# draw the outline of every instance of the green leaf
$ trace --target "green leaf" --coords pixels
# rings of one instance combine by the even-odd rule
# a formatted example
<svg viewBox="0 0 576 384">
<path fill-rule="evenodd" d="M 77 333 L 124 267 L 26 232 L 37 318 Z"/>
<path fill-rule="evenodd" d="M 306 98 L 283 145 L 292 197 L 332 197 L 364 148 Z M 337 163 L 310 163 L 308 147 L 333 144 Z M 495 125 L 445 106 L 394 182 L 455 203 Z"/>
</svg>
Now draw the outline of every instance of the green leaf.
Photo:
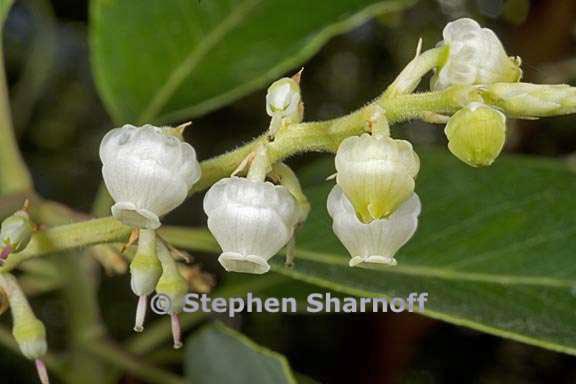
<svg viewBox="0 0 576 384">
<path fill-rule="evenodd" d="M 314 173 L 318 184 L 306 190 L 314 208 L 298 239 L 297 263 L 293 269 L 283 268 L 280 258 L 273 259 L 274 270 L 301 280 L 347 294 L 362 296 L 406 297 L 410 292 L 429 292 L 425 314 L 438 319 L 561 352 L 576 354 L 576 225 L 576 200 L 576 176 L 560 162 L 540 159 L 513 157 L 499 159 L 494 166 L 482 169 L 470 168 L 445 152 L 422 152 L 422 171 L 417 181 L 417 192 L 422 199 L 423 209 L 417 234 L 397 255 L 399 265 L 395 267 L 350 268 L 347 264 L 350 257 L 331 231 L 331 221 L 326 212 L 325 201 L 333 183 L 321 182 L 322 178 L 334 172 L 332 161 L 320 162 L 307 171 L 309 181 Z"/>
<path fill-rule="evenodd" d="M 349 255 L 331 231 L 331 221 L 326 212 L 326 198 L 334 183 L 323 180 L 334 171 L 333 160 L 320 161 L 303 170 L 307 194 L 313 206 L 310 216 L 298 237 L 295 268 L 284 268 L 281 255 L 272 259 L 273 268 L 276 272 L 347 295 L 374 297 L 404 297 L 413 292 L 428 292 L 429 296 L 424 315 L 481 331 L 550 349 L 576 355 L 576 206 L 576 176 L 562 163 L 557 161 L 513 156 L 501 158 L 490 168 L 477 169 L 466 166 L 445 151 L 419 151 L 422 161 L 422 170 L 417 181 L 417 191 L 423 204 L 420 226 L 414 238 L 397 254 L 398 267 L 348 268 Z"/>
<path fill-rule="evenodd" d="M 0 0 L 0 23 L 3 23 L 13 2 L 13 0 Z"/>
<path fill-rule="evenodd" d="M 91 40 L 92 62 L 98 88 L 109 111 L 117 123 L 129 122 L 170 121 L 197 116 L 231 102 L 269 82 L 301 64 L 315 53 L 329 38 L 360 24 L 372 15 L 401 9 L 415 0 L 335 0 L 327 1 L 285 0 L 93 0 L 91 10 Z"/>
<path fill-rule="evenodd" d="M 282 355 L 259 346 L 241 334 L 219 323 L 206 326 L 187 340 L 186 345 L 186 353 L 185 370 L 187 382 L 197 384 L 228 383 L 247 384 L 270 383 L 296 383 L 287 361 Z"/>
</svg>

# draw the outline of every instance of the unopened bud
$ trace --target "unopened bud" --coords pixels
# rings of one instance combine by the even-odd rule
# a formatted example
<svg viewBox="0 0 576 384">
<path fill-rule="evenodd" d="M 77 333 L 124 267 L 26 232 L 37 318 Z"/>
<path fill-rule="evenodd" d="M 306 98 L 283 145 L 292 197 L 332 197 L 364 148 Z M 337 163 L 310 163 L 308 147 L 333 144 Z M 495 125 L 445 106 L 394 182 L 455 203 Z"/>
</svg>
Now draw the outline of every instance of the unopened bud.
<svg viewBox="0 0 576 384">
<path fill-rule="evenodd" d="M 156 287 L 156 292 L 169 298 L 170 307 L 167 308 L 171 318 L 171 326 L 173 337 L 173 344 L 175 349 L 182 348 L 181 333 L 181 328 L 179 315 L 184 305 L 185 297 L 188 291 L 188 284 L 186 279 L 182 276 L 176 263 L 172 257 L 167 247 L 163 244 L 159 243 L 157 249 L 159 259 L 162 265 L 162 274 Z"/>
<path fill-rule="evenodd" d="M 12 332 L 17 342 L 22 353 L 28 358 L 33 360 L 38 359 L 45 355 L 47 350 L 46 333 L 43 323 L 37 319 L 33 312 L 27 299 L 21 289 L 15 277 L 10 274 L 0 274 L 0 287 L 4 292 L 8 298 L 13 319 L 13 327 Z"/>
<path fill-rule="evenodd" d="M 5 247 L 9 247 L 12 253 L 20 252 L 27 246 L 31 239 L 33 231 L 33 227 L 28 214 L 25 210 L 20 210 L 15 213 L 4 220 L 1 225 L 0 234 L 0 239 L 1 241 L 0 246 Z"/>
<path fill-rule="evenodd" d="M 156 255 L 156 243 L 154 230 L 147 230 L 141 229 L 137 251 L 130 265 L 131 281 L 131 287 L 134 293 L 139 296 L 147 296 L 153 292 L 162 272 L 161 264 Z"/>
<path fill-rule="evenodd" d="M 431 86 L 434 91 L 456 85 L 489 84 L 499 82 L 518 82 L 522 76 L 521 63 L 519 58 L 508 57 L 502 43 L 494 32 L 487 28 L 483 28 L 474 20 L 467 18 L 462 18 L 447 24 L 443 31 L 444 40 L 439 45 L 448 46 L 447 57 L 437 71 L 431 81 Z"/>
<path fill-rule="evenodd" d="M 273 83 L 268 89 L 266 97 L 266 109 L 269 116 L 278 116 L 287 119 L 291 122 L 297 122 L 301 121 L 301 98 L 300 87 L 297 81 L 291 78 L 283 78 Z"/>
<path fill-rule="evenodd" d="M 134 329 L 137 333 L 143 330 L 147 307 L 147 296 L 153 292 L 162 272 L 161 265 L 156 253 L 156 235 L 154 230 L 146 229 L 140 229 L 139 234 L 138 247 L 135 256 L 130 265 L 131 281 L 131 286 L 132 290 L 139 298 L 137 306 Z"/>
<path fill-rule="evenodd" d="M 18 344 L 23 355 L 32 360 L 38 359 L 39 358 L 46 354 L 47 350 L 46 333 L 45 328 L 42 322 L 32 315 L 32 316 L 23 317 L 17 322 L 15 322 L 13 329 L 13 334 Z"/>
<path fill-rule="evenodd" d="M 164 244 L 159 243 L 157 248 L 158 256 L 162 265 L 162 273 L 156 287 L 156 292 L 167 296 L 170 300 L 171 305 L 169 309 L 169 313 L 179 313 L 183 308 L 185 296 L 188 291 L 188 285 L 187 280 L 183 277 L 178 268 L 176 263 L 172 257 L 170 252 Z"/>
<path fill-rule="evenodd" d="M 498 156 L 502 150 L 505 142 L 506 134 L 506 118 L 503 113 L 493 108 L 481 103 L 472 103 L 455 113 L 449 120 L 444 132 L 449 140 L 448 145 L 449 150 L 458 158 L 469 165 L 474 167 L 478 167 L 491 165 Z"/>
<path fill-rule="evenodd" d="M 519 83 L 513 84 L 499 83 L 488 86 L 483 92 L 485 100 L 505 110 L 508 115 L 518 117 L 542 117 L 576 113 L 576 87 L 572 87 L 564 84 L 558 85 L 542 85 L 526 83 Z"/>
</svg>

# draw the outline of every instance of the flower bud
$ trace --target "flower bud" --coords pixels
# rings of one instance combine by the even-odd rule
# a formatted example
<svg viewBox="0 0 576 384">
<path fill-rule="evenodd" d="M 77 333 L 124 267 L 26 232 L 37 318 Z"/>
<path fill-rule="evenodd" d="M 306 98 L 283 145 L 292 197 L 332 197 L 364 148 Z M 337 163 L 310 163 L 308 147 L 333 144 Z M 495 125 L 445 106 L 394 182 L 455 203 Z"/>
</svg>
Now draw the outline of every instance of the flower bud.
<svg viewBox="0 0 576 384">
<path fill-rule="evenodd" d="M 8 299 L 12 314 L 13 324 L 12 333 L 23 355 L 29 359 L 34 360 L 40 382 L 43 384 L 49 384 L 49 376 L 45 365 L 41 358 L 47 353 L 46 331 L 44 325 L 34 314 L 30 306 L 15 277 L 7 273 L 0 273 L 0 287 Z"/>
<path fill-rule="evenodd" d="M 181 274 L 176 263 L 172 257 L 170 252 L 164 244 L 159 243 L 157 247 L 158 256 L 162 265 L 162 274 L 156 287 L 156 293 L 168 296 L 170 308 L 168 308 L 171 318 L 171 326 L 173 335 L 174 349 L 182 348 L 181 335 L 181 327 L 178 314 L 181 312 L 185 301 L 185 296 L 188 291 L 188 282 Z"/>
<path fill-rule="evenodd" d="M 418 219 L 421 209 L 421 202 L 414 192 L 409 199 L 401 204 L 399 208 L 386 218 L 375 220 L 367 224 L 359 220 L 350 201 L 339 186 L 335 186 L 328 196 L 327 205 L 328 211 L 333 220 L 333 230 L 353 258 L 348 263 L 352 267 L 362 263 L 376 263 L 392 265 L 396 265 L 395 254 L 413 235 L 417 229 Z"/>
<path fill-rule="evenodd" d="M 188 291 L 188 282 L 181 274 L 176 263 L 167 247 L 161 241 L 157 245 L 156 250 L 158 258 L 161 264 L 162 272 L 156 286 L 156 292 L 167 296 L 170 300 L 170 304 L 169 313 L 180 313 L 183 307 L 185 296 Z"/>
<path fill-rule="evenodd" d="M 33 360 L 41 357 L 46 354 L 47 348 L 45 327 L 41 321 L 36 318 L 30 306 L 15 277 L 10 274 L 0 274 L 0 286 L 4 291 L 9 301 L 13 319 L 13 328 L 12 332 L 19 346 L 22 353 L 28 358 Z"/>
<path fill-rule="evenodd" d="M 204 209 L 208 216 L 208 228 L 217 240 L 223 251 L 218 260 L 227 271 L 261 274 L 267 272 L 270 268 L 268 260 L 277 253 L 286 245 L 293 235 L 294 228 L 300 217 L 300 213 L 294 198 L 285 187 L 276 185 L 269 182 L 259 181 L 236 177 L 219 180 L 207 193 L 204 200 Z"/>
<path fill-rule="evenodd" d="M 291 78 L 283 78 L 273 83 L 268 89 L 266 97 L 266 108 L 268 115 L 272 117 L 277 116 L 287 119 L 291 122 L 299 122 L 302 120 L 300 103 L 301 105 L 301 98 L 300 87 L 297 81 Z"/>
<path fill-rule="evenodd" d="M 509 116 L 522 117 L 542 117 L 576 113 L 576 87 L 572 87 L 564 84 L 558 85 L 544 85 L 525 83 L 510 84 L 501 83 L 491 85 L 482 91 L 484 98 L 491 103 L 505 110 Z"/>
<path fill-rule="evenodd" d="M 4 220 L 1 225 L 0 234 L 1 246 L 9 249 L 9 253 L 14 253 L 22 251 L 28 244 L 30 242 L 33 231 L 33 227 L 28 214 L 25 210 L 20 210 L 15 213 Z"/>
<path fill-rule="evenodd" d="M 337 183 L 352 203 L 360 220 L 366 223 L 388 216 L 401 204 L 411 196 L 414 190 L 415 184 L 414 180 L 419 170 L 419 159 L 409 142 L 380 135 L 372 136 L 367 133 L 360 136 L 347 138 L 341 143 L 336 154 L 335 161 L 337 172 Z"/>
<path fill-rule="evenodd" d="M 518 82 L 522 75 L 520 59 L 508 57 L 504 48 L 496 34 L 491 30 L 480 26 L 476 21 L 466 18 L 462 18 L 447 24 L 443 31 L 444 40 L 438 44 L 448 47 L 446 60 L 438 69 L 431 81 L 431 89 L 438 90 L 455 85 L 489 84 L 499 82 Z"/>
<path fill-rule="evenodd" d="M 156 247 L 155 234 L 153 230 L 146 230 L 142 229 L 140 233 L 138 248 L 134 257 L 130 264 L 131 282 L 132 291 L 138 296 L 147 296 L 153 292 L 162 272 L 161 264 L 156 255 Z"/>
<path fill-rule="evenodd" d="M 139 298 L 137 306 L 134 330 L 137 332 L 142 332 L 145 319 L 147 307 L 147 297 L 153 292 L 162 272 L 161 264 L 156 254 L 156 235 L 154 230 L 144 229 L 139 230 L 139 237 L 138 248 L 134 257 L 130 264 L 131 282 L 131 289 Z"/>
<path fill-rule="evenodd" d="M 149 125 L 138 127 L 126 125 L 121 128 L 113 129 L 103 138 L 100 148 L 100 155 L 103 165 L 102 171 L 107 188 L 116 203 L 112 208 L 112 214 L 119 220 L 132 227 L 155 229 L 161 225 L 159 217 L 171 211 L 183 202 L 193 184 L 200 178 L 201 172 L 195 151 L 192 146 L 181 141 L 173 132 L 173 128 L 160 128 Z"/>
<path fill-rule="evenodd" d="M 445 133 L 448 139 L 448 149 L 458 158 L 472 167 L 490 166 L 499 155 L 503 148 L 506 136 L 506 118 L 504 114 L 499 111 L 484 104 L 478 103 L 472 103 L 455 113 L 449 120 L 445 129 Z"/>
<path fill-rule="evenodd" d="M 20 318 L 19 321 L 14 323 L 13 334 L 18 344 L 23 355 L 32 360 L 39 358 L 46 354 L 47 350 L 46 333 L 43 323 L 33 315 Z"/>
</svg>

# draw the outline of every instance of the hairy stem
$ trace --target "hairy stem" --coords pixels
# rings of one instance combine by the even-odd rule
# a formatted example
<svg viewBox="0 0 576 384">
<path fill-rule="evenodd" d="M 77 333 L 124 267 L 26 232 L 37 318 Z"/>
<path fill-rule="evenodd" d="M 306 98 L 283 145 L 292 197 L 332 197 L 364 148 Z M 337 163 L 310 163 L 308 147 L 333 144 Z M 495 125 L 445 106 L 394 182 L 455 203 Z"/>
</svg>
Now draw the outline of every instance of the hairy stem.
<svg viewBox="0 0 576 384">
<path fill-rule="evenodd" d="M 273 142 L 268 144 L 268 154 L 272 163 L 302 152 L 335 152 L 342 140 L 350 136 L 360 134 L 366 130 L 366 123 L 372 114 L 374 104 L 380 105 L 385 112 L 387 120 L 391 124 L 423 117 L 430 112 L 439 113 L 454 113 L 474 97 L 479 97 L 478 87 L 473 86 L 455 86 L 442 91 L 405 95 L 389 98 L 384 93 L 379 97 L 369 104 L 345 116 L 331 120 L 287 125 L 278 131 Z M 192 192 L 201 191 L 209 187 L 221 178 L 229 176 L 241 161 L 253 151 L 258 145 L 267 141 L 266 133 L 249 143 L 230 152 L 202 162 L 202 178 L 194 185 Z"/>
</svg>

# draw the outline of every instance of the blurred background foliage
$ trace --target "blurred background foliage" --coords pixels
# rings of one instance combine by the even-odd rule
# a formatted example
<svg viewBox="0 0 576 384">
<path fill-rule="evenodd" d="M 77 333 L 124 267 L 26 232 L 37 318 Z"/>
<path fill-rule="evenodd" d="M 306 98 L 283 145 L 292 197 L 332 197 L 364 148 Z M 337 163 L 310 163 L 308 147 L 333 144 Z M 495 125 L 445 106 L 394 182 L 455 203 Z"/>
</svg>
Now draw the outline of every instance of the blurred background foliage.
<svg viewBox="0 0 576 384">
<path fill-rule="evenodd" d="M 495 337 L 410 314 L 325 315 L 321 316 L 252 314 L 234 320 L 231 325 L 238 327 L 255 341 L 287 356 L 293 369 L 321 382 L 336 383 L 455 383 L 470 382 L 493 383 L 571 383 L 576 381 L 576 358 Z M 16 2 L 5 25 L 4 45 L 15 125 L 25 157 L 40 193 L 82 211 L 89 211 L 100 181 L 97 148 L 102 135 L 113 126 L 95 89 L 90 67 L 87 33 L 88 2 L 83 0 L 26 0 Z M 523 57 L 526 81 L 575 83 L 576 77 L 576 3 L 572 0 L 422 0 L 409 9 L 373 19 L 350 32 L 332 39 L 311 59 L 306 62 L 302 85 L 308 120 L 336 117 L 354 109 L 379 94 L 414 54 L 418 38 L 423 37 L 425 48 L 440 40 L 443 25 L 453 18 L 468 16 L 495 30 L 502 38 L 509 54 Z M 259 134 L 267 125 L 264 103 L 265 90 L 259 90 L 217 111 L 194 119 L 194 127 L 186 133 L 202 159 L 217 155 Z M 536 121 L 513 121 L 510 126 L 507 152 L 569 158 L 576 145 L 573 117 L 560 117 Z M 131 323 L 134 300 L 129 290 L 127 276 L 108 277 L 99 294 L 104 318 L 114 338 L 124 339 Z M 442 128 L 421 122 L 414 122 L 393 128 L 397 134 L 421 145 L 445 145 Z M 0 353 L 0 370 L 3 383 L 29 383 L 36 379 L 26 361 L 2 349 Z M 38 314 L 52 330 L 63 330 L 64 304 L 58 295 L 46 294 L 37 302 Z M 172 224 L 199 225 L 204 218 L 199 198 L 189 200 L 167 219 Z M 52 349 L 64 345 L 66 335 L 53 332 L 48 337 Z M 215 271 L 213 258 L 206 255 L 195 255 L 208 270 Z M 321 155 L 292 159 L 291 164 L 297 168 Z M 122 382 L 140 382 L 127 376 Z"/>
</svg>

